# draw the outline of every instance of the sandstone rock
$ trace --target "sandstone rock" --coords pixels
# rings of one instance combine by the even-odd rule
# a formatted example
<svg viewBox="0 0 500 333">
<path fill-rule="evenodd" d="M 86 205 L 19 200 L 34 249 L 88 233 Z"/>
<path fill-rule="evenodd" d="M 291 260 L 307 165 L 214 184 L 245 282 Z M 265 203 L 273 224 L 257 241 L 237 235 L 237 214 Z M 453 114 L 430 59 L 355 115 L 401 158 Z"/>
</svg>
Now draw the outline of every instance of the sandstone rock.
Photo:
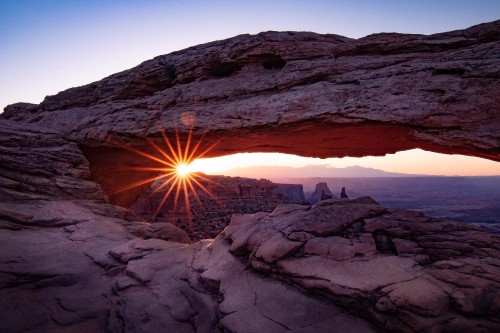
<svg viewBox="0 0 500 333">
<path fill-rule="evenodd" d="M 436 317 L 441 315 L 447 311 L 449 307 L 449 298 L 446 292 L 441 288 L 424 277 L 415 278 L 417 279 L 399 283 L 395 285 L 389 286 L 381 290 L 384 293 L 388 293 L 388 300 L 393 304 L 391 308 L 394 309 L 408 310 L 420 315 Z M 384 311 L 378 306 L 378 302 L 376 306 L 378 311 Z"/>
<path fill-rule="evenodd" d="M 169 189 L 164 180 L 156 180 L 134 203 L 131 208 L 137 216 L 151 222 L 147 229 L 141 230 L 141 235 L 188 243 L 190 239 L 196 240 L 214 238 L 225 228 L 230 221 L 231 215 L 237 213 L 253 213 L 265 211 L 273 211 L 278 204 L 285 203 L 305 203 L 302 185 L 286 184 L 277 184 L 265 179 L 258 180 L 254 179 L 239 177 L 215 176 L 198 174 L 196 181 L 188 193 L 188 204 L 183 193 L 179 200 L 175 200 L 175 196 L 172 192 L 166 199 Z M 187 235 L 180 233 L 175 229 L 183 229 Z M 161 228 L 162 232 L 157 232 Z"/>
<path fill-rule="evenodd" d="M 167 329 L 176 332 L 329 332 L 334 327 L 345 332 L 499 332 L 500 238 L 464 224 L 427 217 L 421 213 L 383 208 L 370 198 L 326 200 L 312 206 L 280 207 L 273 212 L 237 215 L 216 239 L 184 244 L 158 239 L 169 226 L 151 229 L 127 209 L 145 188 L 139 188 L 113 200 L 125 207 L 111 205 L 105 193 L 146 176 L 116 167 L 153 167 L 126 148 L 135 147 L 151 152 L 155 149 L 146 141 L 162 142 L 161 131 L 171 137 L 178 129 L 181 145 L 186 144 L 188 129 L 192 129 L 194 142 L 206 131 L 202 151 L 223 136 L 225 140 L 214 147 L 208 156 L 247 151 L 278 151 L 320 157 L 374 155 L 415 147 L 444 152 L 455 152 L 498 159 L 498 66 L 499 21 L 459 31 L 428 36 L 381 34 L 353 40 L 338 36 L 307 33 L 266 33 L 215 42 L 157 58 L 93 84 L 68 90 L 47 98 L 40 106 L 19 104 L 8 107 L 0 123 L 0 332 L 155 332 Z"/>
<path fill-rule="evenodd" d="M 498 287 L 498 272 L 486 262 L 498 263 L 499 252 L 487 254 L 473 244 L 478 242 L 477 236 L 470 240 L 462 234 L 464 226 L 448 221 L 442 221 L 404 210 L 386 210 L 371 199 L 365 197 L 353 200 L 328 200 L 320 202 L 307 211 L 291 205 L 288 211 L 282 206 L 272 215 L 236 216 L 223 233 L 232 251 L 247 258 L 249 263 L 255 270 L 285 279 L 307 290 L 319 293 L 350 309 L 356 308 L 385 330 L 407 332 L 426 330 L 432 327 L 439 327 L 438 331 L 446 331 L 451 319 L 474 314 L 482 318 L 468 319 L 475 331 L 480 332 L 485 327 L 500 327 L 493 314 L 497 311 L 498 303 L 486 295 Z M 469 248 L 466 252 L 457 252 L 455 260 L 440 260 L 441 248 L 435 245 L 443 237 L 450 243 L 461 243 L 460 248 Z M 327 234 L 310 228 L 312 219 L 321 225 L 328 221 L 332 226 Z M 488 248 L 492 251 L 499 237 L 480 232 L 481 236 L 490 238 Z M 388 252 L 380 243 L 379 234 L 394 246 L 394 251 Z M 406 235 L 407 239 L 397 238 L 391 231 L 396 224 L 405 233 L 397 232 L 398 236 Z M 343 228 L 337 228 L 336 221 L 348 221 L 340 224 Z M 293 237 L 300 232 L 310 235 L 299 234 L 300 238 Z M 469 256 L 474 252 L 475 260 Z"/>
<path fill-rule="evenodd" d="M 205 156 L 218 156 L 233 152 L 278 152 L 317 157 L 331 157 L 380 155 L 415 148 L 445 153 L 458 153 L 498 160 L 498 112 L 500 84 L 498 79 L 499 31 L 500 20 L 462 30 L 429 35 L 376 34 L 355 40 L 335 35 L 322 35 L 306 32 L 267 32 L 256 35 L 243 35 L 156 57 L 128 70 L 84 86 L 70 89 L 48 97 L 39 105 L 17 104 L 7 107 L 2 117 L 24 122 L 34 123 L 61 133 L 80 145 L 90 163 L 93 177 L 108 193 L 140 178 L 135 171 L 117 170 L 116 165 L 157 167 L 156 163 L 148 159 L 138 160 L 137 155 L 124 147 L 132 147 L 154 153 L 146 138 L 163 147 L 162 131 L 172 140 L 177 130 L 183 147 L 187 143 L 189 130 L 193 131 L 193 143 L 203 138 L 200 152 L 218 142 Z M 129 207 L 145 188 L 116 195 L 112 202 Z M 142 174 L 146 178 L 156 175 L 151 172 Z"/>
<path fill-rule="evenodd" d="M 390 240 L 394 247 L 395 253 L 399 256 L 411 256 L 415 260 L 421 264 L 425 264 L 430 263 L 429 257 L 421 247 L 416 243 L 412 241 L 398 238 L 392 238 Z M 388 233 L 390 234 L 394 234 L 393 230 L 389 230 Z M 404 232 L 403 235 L 406 236 L 408 235 L 408 232 Z"/>
<path fill-rule="evenodd" d="M 317 255 L 323 258 L 332 259 L 339 261 L 347 260 L 353 258 L 357 255 L 365 255 L 371 252 L 375 252 L 376 250 L 374 242 L 368 238 L 367 241 L 362 241 L 352 240 L 337 236 L 322 238 L 312 238 L 305 243 L 304 250 L 304 254 L 310 254 Z"/>
<path fill-rule="evenodd" d="M 314 191 L 307 199 L 310 204 L 314 204 L 321 200 L 325 200 L 326 198 L 330 199 L 335 198 L 335 197 L 328 187 L 326 183 L 323 182 L 317 183 Z"/>
<path fill-rule="evenodd" d="M 155 238 L 170 241 L 184 243 L 190 243 L 192 242 L 188 234 L 183 230 L 177 227 L 170 223 L 160 222 L 154 223 L 138 223 L 134 226 L 129 227 L 129 231 L 138 236 L 145 238 Z"/>
<path fill-rule="evenodd" d="M 302 211 L 309 210 L 310 206 L 309 205 L 289 204 L 279 204 L 269 215 L 269 217 L 273 217 L 282 215 L 297 211 Z"/>
</svg>

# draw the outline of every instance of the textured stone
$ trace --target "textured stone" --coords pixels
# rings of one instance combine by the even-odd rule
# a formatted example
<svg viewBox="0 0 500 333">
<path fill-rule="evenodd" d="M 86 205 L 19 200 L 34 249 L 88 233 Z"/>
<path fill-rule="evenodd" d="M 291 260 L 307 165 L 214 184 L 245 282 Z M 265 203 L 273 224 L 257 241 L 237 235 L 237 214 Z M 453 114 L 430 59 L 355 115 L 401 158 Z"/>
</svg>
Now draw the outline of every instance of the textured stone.
<svg viewBox="0 0 500 333">
<path fill-rule="evenodd" d="M 148 175 L 122 171 L 117 166 L 151 166 L 122 145 L 153 150 L 145 138 L 159 142 L 163 130 L 171 137 L 177 129 L 183 144 L 189 127 L 193 129 L 193 141 L 206 134 L 201 150 L 224 137 L 209 155 L 249 151 L 277 151 L 322 157 L 369 154 L 374 155 L 415 147 L 476 155 L 498 160 L 498 29 L 499 21 L 464 30 L 428 36 L 381 34 L 353 40 L 338 36 L 307 33 L 265 33 L 254 36 L 241 36 L 162 56 L 96 83 L 48 96 L 40 106 L 18 104 L 8 107 L 0 122 L 0 332 L 189 332 L 331 332 L 333 327 L 344 332 L 499 332 L 500 238 L 464 224 L 432 218 L 416 212 L 383 208 L 368 197 L 351 200 L 324 200 L 313 206 L 280 206 L 271 214 L 235 215 L 225 230 L 215 239 L 186 244 L 163 240 L 165 225 L 156 231 L 125 208 L 110 204 L 105 192 Z M 139 188 L 113 202 L 126 206 L 145 189 Z"/>
<path fill-rule="evenodd" d="M 157 180 L 143 193 L 139 197 L 131 207 L 136 215 L 152 223 L 139 231 L 145 236 L 189 243 L 190 239 L 195 240 L 214 238 L 227 226 L 233 214 L 240 213 L 272 212 L 280 203 L 305 203 L 302 185 L 286 184 L 277 184 L 265 179 L 260 180 L 240 177 L 232 177 L 197 173 L 195 184 L 188 194 L 188 203 L 182 195 L 180 200 L 175 200 L 175 195 L 169 192 L 170 187 L 165 185 L 165 180 Z M 183 229 L 184 233 L 177 229 Z"/>
<path fill-rule="evenodd" d="M 191 240 L 188 234 L 183 230 L 177 227 L 170 223 L 158 222 L 156 223 L 138 223 L 134 226 L 129 227 L 129 231 L 130 231 L 136 235 L 145 238 L 153 238 L 176 242 L 185 243 L 191 243 Z"/>
<path fill-rule="evenodd" d="M 20 121 L 34 123 L 61 133 L 80 145 L 90 162 L 93 177 L 108 193 L 140 178 L 134 171 L 118 170 L 116 166 L 158 166 L 148 159 L 139 160 L 137 155 L 124 147 L 131 146 L 154 153 L 146 138 L 164 147 L 162 132 L 172 139 L 177 131 L 183 146 L 187 141 L 187 132 L 192 128 L 194 141 L 203 140 L 200 151 L 217 143 L 206 156 L 219 156 L 234 152 L 278 152 L 317 157 L 331 157 L 380 155 L 415 148 L 445 153 L 458 153 L 498 160 L 499 128 L 500 81 L 498 72 L 500 49 L 500 20 L 462 30 L 429 35 L 375 34 L 356 40 L 334 35 L 321 35 L 308 32 L 266 32 L 256 35 L 244 35 L 193 47 L 149 60 L 133 68 L 81 87 L 72 88 L 47 98 L 38 106 L 23 103 L 7 106 L 2 117 Z M 115 195 L 114 202 L 129 207 L 145 188 Z M 152 172 L 143 177 L 153 176 Z"/>
<path fill-rule="evenodd" d="M 382 289 L 382 293 L 388 293 L 388 300 L 393 304 L 391 308 L 394 309 L 398 308 L 404 310 L 408 310 L 420 315 L 436 317 L 441 315 L 447 311 L 449 306 L 449 298 L 445 291 L 437 285 L 431 282 L 422 276 L 413 280 L 399 283 Z M 381 310 L 378 306 L 376 310 Z"/>
<path fill-rule="evenodd" d="M 479 332 L 484 328 L 500 327 L 500 323 L 494 318 L 498 310 L 497 291 L 500 285 L 498 281 L 499 273 L 497 268 L 500 258 L 500 253 L 495 249 L 500 239 L 496 236 L 480 232 L 473 227 L 458 223 L 430 218 L 410 211 L 385 209 L 368 197 L 351 200 L 325 200 L 306 210 L 292 204 L 288 211 L 283 205 L 272 215 L 259 214 L 234 217 L 232 223 L 224 230 L 224 236 L 230 244 L 230 249 L 248 259 L 249 264 L 257 271 L 277 276 L 310 291 L 319 293 L 341 305 L 364 315 L 385 331 L 409 332 L 425 330 L 434 326 L 438 332 L 445 331 L 461 318 L 467 318 L 468 324 L 477 328 L 471 330 Z M 442 247 L 436 245 L 442 239 L 446 239 L 448 244 L 462 244 L 454 249 L 468 249 L 461 252 L 457 250 L 453 260 L 442 260 Z M 329 229 L 328 233 L 317 232 L 311 228 L 312 220 L 321 225 L 327 221 L 335 226 L 336 221 L 342 221 L 342 228 Z M 409 239 L 396 238 L 391 232 L 395 225 L 406 232 L 398 232 L 398 236 L 407 235 Z M 301 232 L 310 235 L 299 238 L 294 237 Z M 469 240 L 465 234 L 469 232 L 476 234 Z M 385 243 L 380 245 L 382 235 Z M 478 316 L 473 320 L 470 315 Z M 485 252 L 483 246 L 490 250 Z"/>
</svg>

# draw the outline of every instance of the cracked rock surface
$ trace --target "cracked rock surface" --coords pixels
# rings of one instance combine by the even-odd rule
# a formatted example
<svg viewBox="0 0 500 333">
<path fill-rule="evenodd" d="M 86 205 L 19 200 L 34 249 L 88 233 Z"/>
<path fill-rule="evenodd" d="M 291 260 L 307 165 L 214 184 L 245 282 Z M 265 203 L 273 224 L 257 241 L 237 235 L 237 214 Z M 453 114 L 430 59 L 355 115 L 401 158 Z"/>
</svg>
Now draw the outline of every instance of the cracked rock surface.
<svg viewBox="0 0 500 333">
<path fill-rule="evenodd" d="M 164 146 L 162 132 L 172 139 L 179 132 L 179 140 L 186 145 L 189 130 L 195 143 L 201 140 L 200 151 L 213 146 L 206 157 L 242 152 L 278 152 L 312 157 L 377 156 L 415 148 L 442 153 L 471 155 L 499 161 L 500 125 L 500 72 L 500 20 L 460 30 L 429 35 L 384 33 L 353 39 L 331 34 L 322 35 L 309 32 L 265 32 L 255 35 L 242 35 L 189 48 L 148 60 L 131 69 L 110 76 L 100 81 L 69 89 L 45 98 L 40 105 L 18 103 L 6 107 L 2 117 L 51 129 L 79 144 L 90 163 L 93 178 L 108 194 L 134 180 L 135 171 L 116 171 L 115 165 L 157 167 L 152 160 L 138 161 L 138 156 L 123 147 L 134 147 L 144 151 L 154 152 L 148 141 Z M 121 193 L 109 199 L 115 204 L 129 207 L 149 185 L 144 188 Z"/>
<path fill-rule="evenodd" d="M 500 330 L 500 238 L 465 224 L 431 218 L 415 212 L 384 208 L 370 198 L 324 200 L 313 206 L 280 205 L 273 212 L 234 216 L 228 227 L 215 239 L 185 244 L 172 225 L 158 230 L 137 219 L 126 209 L 109 204 L 100 186 L 90 180 L 89 164 L 76 144 L 66 140 L 58 133 L 32 125 L 0 120 L 0 313 L 0 332 L 335 332 L 494 332 Z M 171 238 L 166 237 L 168 230 L 173 230 Z"/>
<path fill-rule="evenodd" d="M 132 138 L 159 137 L 161 130 L 171 134 L 176 129 L 183 134 L 192 126 L 196 135 L 206 132 L 206 140 L 222 138 L 223 142 L 211 152 L 217 156 L 232 151 L 274 151 L 318 157 L 357 156 L 381 154 L 417 146 L 447 153 L 464 153 L 498 160 L 498 119 L 499 91 L 500 20 L 460 30 L 429 35 L 385 33 L 371 35 L 357 40 L 331 34 L 322 35 L 309 32 L 266 32 L 255 35 L 242 35 L 189 48 L 149 60 L 133 68 L 84 86 L 69 89 L 48 97 L 39 105 L 20 103 L 6 107 L 4 116 L 15 120 L 39 124 L 60 131 L 73 140 L 91 145 L 101 141 L 111 145 L 120 137 L 137 145 Z M 378 140 L 365 140 L 369 132 L 377 133 Z M 309 135 L 287 135 L 292 128 L 296 133 L 309 131 Z M 310 132 L 311 127 L 316 129 L 313 136 Z"/>
</svg>

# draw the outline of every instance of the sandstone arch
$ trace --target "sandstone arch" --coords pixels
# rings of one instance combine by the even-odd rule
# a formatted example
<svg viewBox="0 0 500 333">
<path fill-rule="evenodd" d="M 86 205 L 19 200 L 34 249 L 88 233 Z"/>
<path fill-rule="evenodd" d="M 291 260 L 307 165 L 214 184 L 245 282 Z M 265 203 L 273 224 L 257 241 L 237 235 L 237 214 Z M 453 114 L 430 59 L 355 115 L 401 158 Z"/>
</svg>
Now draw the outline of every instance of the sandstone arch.
<svg viewBox="0 0 500 333">
<path fill-rule="evenodd" d="M 6 108 L 4 117 L 27 122 L 32 122 L 57 130 L 78 143 L 91 163 L 94 178 L 108 191 L 136 177 L 133 173 L 118 173 L 112 166 L 128 164 L 141 165 L 150 164 L 119 146 L 128 145 L 145 150 L 151 149 L 145 140 L 161 141 L 160 132 L 165 131 L 171 138 L 177 130 L 182 140 L 186 141 L 187 133 L 191 128 L 196 141 L 204 135 L 203 144 L 207 147 L 220 140 L 209 156 L 217 156 L 238 152 L 279 152 L 318 157 L 332 157 L 378 155 L 414 148 L 422 148 L 433 152 L 466 154 L 500 161 L 500 79 L 500 20 L 467 29 L 426 36 L 389 33 L 371 35 L 357 40 L 335 35 L 321 35 L 304 32 L 267 32 L 256 35 L 243 35 L 194 47 L 148 60 L 136 67 L 84 86 L 70 89 L 48 97 L 39 105 L 15 104 Z M 131 192 L 113 201 L 126 207 L 135 194 Z"/>
<path fill-rule="evenodd" d="M 429 36 L 386 34 L 370 36 L 357 41 L 333 35 L 323 36 L 307 33 L 266 33 L 255 36 L 244 36 L 200 46 L 148 61 L 133 69 L 83 87 L 74 88 L 48 98 L 40 105 L 17 104 L 8 107 L 0 122 L 0 294 L 0 331 L 101 331 L 120 332 L 140 328 L 146 331 L 237 331 L 331 331 L 331 327 L 345 327 L 355 332 L 500 331 L 498 318 L 500 239 L 467 224 L 432 218 L 417 212 L 384 208 L 368 197 L 344 201 L 329 200 L 313 207 L 298 205 L 279 206 L 274 212 L 239 216 L 215 239 L 185 245 L 174 242 L 182 239 L 165 235 L 168 223 L 145 223 L 125 209 L 108 203 L 98 183 L 89 180 L 91 172 L 105 190 L 135 177 L 112 167 L 147 163 L 123 146 L 149 150 L 148 140 L 161 140 L 161 130 L 184 141 L 191 126 L 196 140 L 204 134 L 204 147 L 224 138 L 210 153 L 214 156 L 239 151 L 272 150 L 314 156 L 333 156 L 379 154 L 415 147 L 450 153 L 457 152 L 499 160 L 498 69 L 499 21 L 459 31 Z M 126 206 L 131 197 L 124 196 L 114 201 Z"/>
</svg>

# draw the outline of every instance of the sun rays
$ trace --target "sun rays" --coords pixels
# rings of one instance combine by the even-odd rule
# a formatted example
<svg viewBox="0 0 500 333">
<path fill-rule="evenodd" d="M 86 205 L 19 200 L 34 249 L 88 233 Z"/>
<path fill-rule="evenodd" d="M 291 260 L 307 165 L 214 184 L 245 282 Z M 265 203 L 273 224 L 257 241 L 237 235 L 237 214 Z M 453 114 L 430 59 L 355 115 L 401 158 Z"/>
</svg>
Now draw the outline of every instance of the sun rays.
<svg viewBox="0 0 500 333">
<path fill-rule="evenodd" d="M 120 146 L 157 165 L 152 167 L 133 167 L 121 166 L 119 170 L 157 172 L 158 175 L 135 182 L 122 187 L 108 194 L 110 196 L 141 186 L 157 181 L 162 183 L 154 189 L 152 193 L 165 192 L 151 217 L 151 223 L 155 220 L 164 205 L 169 198 L 173 198 L 173 210 L 176 210 L 180 202 L 183 202 L 186 208 L 189 225 L 192 223 L 192 216 L 190 206 L 190 192 L 195 200 L 201 205 L 201 202 L 197 190 L 198 188 L 214 199 L 213 194 L 199 181 L 211 182 L 210 180 L 199 173 L 192 172 L 190 166 L 193 161 L 204 156 L 218 144 L 218 141 L 204 150 L 201 150 L 203 136 L 195 143 L 193 143 L 192 130 L 190 130 L 184 143 L 181 141 L 179 133 L 175 131 L 175 141 L 169 140 L 166 134 L 162 131 L 162 144 L 161 146 L 149 139 L 148 142 L 154 153 L 149 153 L 120 143 Z"/>
</svg>

